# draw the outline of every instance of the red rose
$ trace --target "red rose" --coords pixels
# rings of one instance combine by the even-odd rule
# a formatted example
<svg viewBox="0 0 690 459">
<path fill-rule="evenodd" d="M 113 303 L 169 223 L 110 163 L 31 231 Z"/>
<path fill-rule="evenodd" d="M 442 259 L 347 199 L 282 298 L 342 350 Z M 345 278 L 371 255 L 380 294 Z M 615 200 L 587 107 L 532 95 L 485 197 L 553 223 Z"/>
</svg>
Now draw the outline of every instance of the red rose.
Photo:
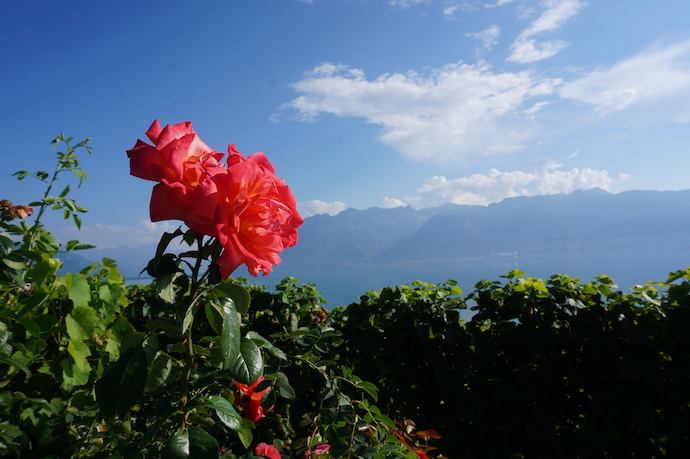
<svg viewBox="0 0 690 459">
<path fill-rule="evenodd" d="M 257 422 L 260 419 L 265 416 L 261 402 L 263 394 L 271 390 L 270 386 L 260 392 L 255 392 L 256 387 L 265 379 L 263 377 L 259 377 L 251 386 L 235 381 L 233 381 L 240 392 L 235 394 L 235 398 L 243 409 L 243 414 L 245 418 L 253 422 Z"/>
<path fill-rule="evenodd" d="M 220 266 L 222 275 L 225 279 L 240 265 L 245 263 L 251 275 L 256 276 L 261 272 L 265 275 L 272 271 L 272 266 L 280 263 L 279 253 L 295 244 L 298 238 L 297 229 L 303 222 L 297 211 L 295 199 L 287 185 L 275 175 L 273 166 L 263 153 L 256 153 L 245 158 L 230 144 L 227 174 L 217 174 L 209 179 L 214 183 L 215 199 L 218 205 L 215 212 L 216 234 L 225 250 L 217 262 Z"/>
<path fill-rule="evenodd" d="M 161 128 L 159 121 L 155 120 L 146 133 L 147 137 L 153 142 L 152 146 L 138 139 L 134 148 L 127 151 L 130 160 L 131 174 L 137 177 L 158 182 L 173 183 L 182 183 L 188 188 L 194 188 L 200 181 L 206 168 L 219 166 L 219 161 L 224 155 L 208 147 L 196 134 L 190 122 L 181 123 Z"/>
<path fill-rule="evenodd" d="M 246 158 L 231 144 L 228 149 L 229 155 L 227 166 L 218 162 L 223 155 L 205 145 L 194 132 L 190 122 L 166 126 L 163 130 L 156 119 L 146 134 L 154 144 L 153 146 L 139 140 L 133 149 L 128 151 L 132 175 L 159 182 L 153 189 L 150 207 L 152 221 L 177 219 L 182 221 L 194 232 L 218 238 L 224 249 L 217 261 L 222 277 L 226 278 L 241 264 L 246 264 L 251 275 L 268 274 L 281 260 L 278 254 L 298 241 L 297 228 L 304 221 L 297 212 L 295 199 L 287 185 L 275 175 L 274 168 L 263 153 L 256 153 Z"/>
<path fill-rule="evenodd" d="M 225 169 L 218 163 L 223 154 L 208 147 L 196 134 L 190 122 L 168 125 L 163 129 L 157 119 L 145 134 L 153 142 L 153 146 L 138 140 L 134 148 L 127 151 L 130 162 L 131 175 L 160 183 L 154 187 L 150 208 L 152 221 L 175 219 L 186 221 L 185 217 L 193 206 L 189 195 L 209 174 L 220 173 Z"/>
<path fill-rule="evenodd" d="M 270 459 L 281 459 L 281 454 L 273 445 L 269 445 L 263 442 L 257 445 L 254 451 L 254 455 L 262 455 L 267 457 Z"/>
<path fill-rule="evenodd" d="M 421 459 L 428 459 L 428 457 L 425 453 L 425 452 L 417 450 L 418 451 L 414 451 L 419 457 Z"/>
</svg>

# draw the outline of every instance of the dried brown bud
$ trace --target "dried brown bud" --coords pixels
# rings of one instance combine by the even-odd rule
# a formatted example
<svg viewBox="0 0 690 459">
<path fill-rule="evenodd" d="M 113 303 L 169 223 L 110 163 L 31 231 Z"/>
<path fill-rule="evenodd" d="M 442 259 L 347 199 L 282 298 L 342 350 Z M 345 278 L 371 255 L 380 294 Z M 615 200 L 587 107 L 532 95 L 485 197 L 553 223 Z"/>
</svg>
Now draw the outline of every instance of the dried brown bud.
<svg viewBox="0 0 690 459">
<path fill-rule="evenodd" d="M 9 200 L 0 200 L 0 219 L 3 221 L 10 221 L 16 218 L 24 219 L 27 217 L 32 215 L 33 211 L 33 207 L 24 205 L 13 206 Z"/>
</svg>

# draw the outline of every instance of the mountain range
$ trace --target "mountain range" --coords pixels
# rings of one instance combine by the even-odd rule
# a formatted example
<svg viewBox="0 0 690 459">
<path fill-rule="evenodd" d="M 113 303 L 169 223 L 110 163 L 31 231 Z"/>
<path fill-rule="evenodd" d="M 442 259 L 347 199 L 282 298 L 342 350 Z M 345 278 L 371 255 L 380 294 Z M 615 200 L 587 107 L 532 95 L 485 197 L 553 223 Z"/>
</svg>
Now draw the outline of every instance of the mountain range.
<svg viewBox="0 0 690 459">
<path fill-rule="evenodd" d="M 283 262 L 268 276 L 249 280 L 255 283 L 272 286 L 287 276 L 314 283 L 331 306 L 351 303 L 369 290 L 408 283 L 417 280 L 433 283 L 454 279 L 467 292 L 481 279 L 498 280 L 499 276 L 513 269 L 524 270 L 527 276 L 546 278 L 554 274 L 565 274 L 588 281 L 599 275 L 610 275 L 624 291 L 636 284 L 665 279 L 667 273 L 690 265 L 690 191 L 629 191 L 615 194 L 599 189 L 588 189 L 565 194 L 509 198 L 489 206 L 447 205 L 417 210 L 410 207 L 391 208 L 349 209 L 334 216 L 318 215 L 307 218 L 301 227 L 299 243 L 282 254 Z M 131 279 L 135 278 L 155 252 L 155 246 L 145 247 L 89 250 L 64 260 L 67 271 L 104 256 L 117 260 L 122 274 Z M 248 277 L 241 267 L 235 274 Z"/>
</svg>

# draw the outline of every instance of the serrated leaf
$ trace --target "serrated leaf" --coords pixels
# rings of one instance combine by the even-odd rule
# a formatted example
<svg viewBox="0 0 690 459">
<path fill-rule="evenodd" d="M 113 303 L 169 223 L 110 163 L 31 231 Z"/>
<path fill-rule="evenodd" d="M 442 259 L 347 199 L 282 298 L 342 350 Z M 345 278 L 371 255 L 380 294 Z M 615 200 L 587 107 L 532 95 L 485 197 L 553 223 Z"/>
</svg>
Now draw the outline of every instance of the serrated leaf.
<svg viewBox="0 0 690 459">
<path fill-rule="evenodd" d="M 143 392 L 147 381 L 147 365 L 146 354 L 142 347 L 138 346 L 129 348 L 103 375 L 95 384 L 96 399 L 103 412 L 108 416 L 113 416 L 117 414 L 123 417 L 138 400 Z"/>
<path fill-rule="evenodd" d="M 90 339 L 100 321 L 99 317 L 94 309 L 88 306 L 80 306 L 72 308 L 73 309 L 67 318 L 71 317 L 83 332 L 79 334 L 85 336 L 70 336 L 75 339 Z"/>
<path fill-rule="evenodd" d="M 68 273 L 65 277 L 64 284 L 68 291 L 68 298 L 73 301 L 75 307 L 88 305 L 91 298 L 90 291 L 87 279 L 85 275 Z"/>
<path fill-rule="evenodd" d="M 72 357 L 74 359 L 75 367 L 78 371 L 82 373 L 87 373 L 91 371 L 91 367 L 87 359 L 91 354 L 89 347 L 84 341 L 78 341 L 70 340 L 67 347 L 68 352 Z"/>
</svg>

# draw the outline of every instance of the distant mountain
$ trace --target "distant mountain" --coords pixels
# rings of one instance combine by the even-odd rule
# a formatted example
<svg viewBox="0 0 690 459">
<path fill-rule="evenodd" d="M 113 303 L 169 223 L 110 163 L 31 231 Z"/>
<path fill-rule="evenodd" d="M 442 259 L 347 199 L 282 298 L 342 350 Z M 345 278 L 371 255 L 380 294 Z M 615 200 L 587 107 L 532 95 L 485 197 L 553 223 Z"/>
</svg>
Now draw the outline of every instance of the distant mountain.
<svg viewBox="0 0 690 459">
<path fill-rule="evenodd" d="M 404 207 L 391 209 L 373 208 L 362 210 L 349 209 L 334 216 L 318 215 L 306 219 L 300 230 L 300 242 L 282 254 L 283 262 L 268 276 L 253 281 L 272 286 L 287 276 L 315 283 L 330 305 L 348 304 L 368 290 L 420 280 L 434 283 L 453 278 L 467 291 L 481 279 L 494 279 L 512 269 L 522 269 L 528 276 L 545 277 L 559 273 L 589 279 L 602 274 L 610 275 L 626 290 L 634 284 L 652 280 L 662 280 L 668 272 L 690 266 L 690 191 L 632 191 L 613 194 L 597 188 L 567 194 L 512 198 L 487 206 L 450 205 L 420 210 Z M 117 260 L 123 274 L 130 278 L 136 277 L 155 252 L 155 246 L 148 247 L 93 250 L 78 254 L 90 259 L 106 256 Z M 248 277 L 241 267 L 235 274 Z"/>
</svg>

